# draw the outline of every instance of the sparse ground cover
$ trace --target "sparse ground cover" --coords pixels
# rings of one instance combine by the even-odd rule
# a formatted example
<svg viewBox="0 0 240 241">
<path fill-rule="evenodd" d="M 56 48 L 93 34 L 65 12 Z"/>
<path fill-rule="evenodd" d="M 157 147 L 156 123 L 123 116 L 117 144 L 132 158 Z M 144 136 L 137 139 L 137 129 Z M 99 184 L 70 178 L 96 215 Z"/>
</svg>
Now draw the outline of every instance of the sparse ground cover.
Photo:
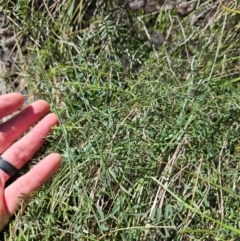
<svg viewBox="0 0 240 241">
<path fill-rule="evenodd" d="M 58 1 L 50 8 L 44 0 L 41 8 L 35 1 L 20 0 L 13 3 L 5 1 L 1 4 L 16 37 L 15 50 L 17 54 L 14 65 L 5 80 L 11 83 L 11 77 L 22 76 L 27 83 L 29 95 L 49 100 L 53 111 L 57 113 L 61 123 L 48 138 L 45 146 L 32 161 L 32 164 L 51 151 L 60 152 L 63 156 L 62 168 L 53 180 L 24 200 L 22 207 L 2 234 L 2 240 L 179 240 L 240 240 L 240 212 L 239 208 L 240 194 L 239 172 L 240 158 L 239 126 L 240 110 L 239 82 L 240 66 L 240 15 L 237 11 L 240 7 L 238 1 L 198 1 L 194 8 L 185 17 L 179 14 L 179 9 L 173 8 L 166 11 L 162 8 L 156 12 L 148 13 L 144 10 L 132 10 L 122 1 L 99 1 L 87 8 L 86 1 Z M 154 43 L 154 36 L 161 36 L 162 41 Z"/>
</svg>

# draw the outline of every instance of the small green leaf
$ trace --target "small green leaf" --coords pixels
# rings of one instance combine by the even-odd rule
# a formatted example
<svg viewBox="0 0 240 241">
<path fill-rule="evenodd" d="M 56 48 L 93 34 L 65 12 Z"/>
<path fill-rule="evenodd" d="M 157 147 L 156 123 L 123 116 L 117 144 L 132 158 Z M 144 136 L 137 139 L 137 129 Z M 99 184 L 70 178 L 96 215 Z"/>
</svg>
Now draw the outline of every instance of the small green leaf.
<svg viewBox="0 0 240 241">
<path fill-rule="evenodd" d="M 162 217 L 162 208 L 157 208 L 157 212 L 156 217 L 157 222 L 160 222 Z"/>
<path fill-rule="evenodd" d="M 108 231 L 109 229 L 110 228 L 105 225 L 103 223 L 101 226 L 100 224 L 100 229 L 103 231 Z"/>
<path fill-rule="evenodd" d="M 104 219 L 104 214 L 101 207 L 99 206 L 98 205 L 97 210 L 102 220 Z"/>
</svg>

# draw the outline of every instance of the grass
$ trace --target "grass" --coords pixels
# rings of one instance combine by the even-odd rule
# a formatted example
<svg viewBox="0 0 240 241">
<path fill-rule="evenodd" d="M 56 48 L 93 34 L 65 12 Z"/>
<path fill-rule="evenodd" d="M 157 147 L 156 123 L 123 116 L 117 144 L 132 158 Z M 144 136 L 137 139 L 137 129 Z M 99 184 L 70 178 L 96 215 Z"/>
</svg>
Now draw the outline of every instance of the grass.
<svg viewBox="0 0 240 241">
<path fill-rule="evenodd" d="M 18 52 L 17 73 L 25 77 L 28 82 L 29 94 L 46 99 L 51 103 L 52 109 L 60 117 L 60 126 L 54 129 L 45 146 L 32 161 L 33 164 L 47 153 L 58 151 L 63 155 L 63 164 L 58 174 L 25 202 L 10 224 L 1 235 L 3 240 L 192 240 L 239 240 L 240 235 L 239 184 L 239 159 L 240 155 L 239 128 L 240 107 L 239 87 L 239 14 L 226 10 L 211 1 L 202 2 L 195 11 L 185 18 L 180 17 L 175 10 L 148 15 L 143 12 L 130 11 L 119 1 L 106 2 L 99 1 L 99 9 L 90 20 L 86 19 L 83 1 L 59 1 L 55 9 L 44 7 L 37 11 L 28 0 L 22 0 L 12 4 L 8 0 L 3 6 L 18 39 L 16 48 Z M 148 31 L 163 31 L 167 33 L 166 42 L 159 47 L 149 46 L 144 36 L 135 37 L 136 32 L 142 34 Z M 207 7 L 213 12 L 209 20 L 199 19 L 193 26 L 187 21 Z M 240 5 L 233 1 L 225 1 L 224 6 L 238 10 Z M 21 45 L 21 41 L 26 39 L 25 50 Z"/>
</svg>

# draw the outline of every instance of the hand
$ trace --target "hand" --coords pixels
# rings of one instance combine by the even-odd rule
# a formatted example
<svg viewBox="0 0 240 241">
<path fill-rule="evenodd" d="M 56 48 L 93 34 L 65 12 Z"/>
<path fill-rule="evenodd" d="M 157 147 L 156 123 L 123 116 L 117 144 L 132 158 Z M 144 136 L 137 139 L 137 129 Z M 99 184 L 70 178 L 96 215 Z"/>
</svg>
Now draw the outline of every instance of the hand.
<svg viewBox="0 0 240 241">
<path fill-rule="evenodd" d="M 46 137 L 54 125 L 58 124 L 58 120 L 56 114 L 47 114 L 49 111 L 49 107 L 48 102 L 41 100 L 35 102 L 10 119 L 0 125 L 0 152 L 1 156 L 16 168 L 19 169 L 27 162 L 42 145 L 44 142 L 44 137 Z M 0 232 L 19 206 L 22 197 L 37 189 L 39 187 L 51 177 L 61 164 L 61 155 L 54 153 L 47 156 L 26 174 L 19 178 L 4 190 L 5 183 L 10 177 L 7 173 L 0 169 Z M 0 96 L 0 119 L 12 113 L 20 108 L 24 102 L 24 98 L 21 94 L 14 93 Z M 35 127 L 28 133 L 18 141 L 15 140 L 37 122 L 38 122 Z"/>
</svg>

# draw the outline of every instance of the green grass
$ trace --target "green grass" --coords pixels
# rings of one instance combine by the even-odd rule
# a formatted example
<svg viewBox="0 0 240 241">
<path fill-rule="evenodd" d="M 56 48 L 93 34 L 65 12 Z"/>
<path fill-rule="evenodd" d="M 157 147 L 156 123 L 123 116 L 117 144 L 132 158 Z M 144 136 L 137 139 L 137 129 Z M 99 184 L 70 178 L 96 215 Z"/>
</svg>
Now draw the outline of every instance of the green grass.
<svg viewBox="0 0 240 241">
<path fill-rule="evenodd" d="M 59 151 L 63 156 L 62 168 L 54 178 L 34 194 L 27 207 L 23 206 L 24 213 L 18 212 L 10 224 L 4 231 L 4 240 L 166 240 L 239 240 L 240 235 L 239 184 L 240 147 L 239 136 L 240 101 L 239 68 L 240 61 L 239 26 L 240 15 L 225 11 L 218 5 L 213 10 L 213 17 L 208 21 L 209 26 L 204 29 L 203 21 L 191 26 L 188 20 L 194 13 L 185 18 L 180 18 L 174 10 L 146 16 L 141 12 L 131 12 L 118 1 L 108 4 L 101 0 L 102 6 L 89 22 L 84 21 L 82 13 L 74 16 L 74 9 L 82 10 L 81 5 L 74 5 L 74 1 L 64 1 L 61 8 L 50 13 L 44 8 L 40 11 L 27 8 L 28 0 L 23 0 L 12 6 L 9 0 L 4 6 L 5 11 L 11 12 L 11 23 L 20 40 L 26 36 L 30 39 L 25 53 L 19 52 L 18 72 L 27 77 L 30 93 L 48 100 L 51 104 L 53 112 L 57 113 L 60 119 L 60 126 L 54 129 L 45 146 L 35 159 L 33 163 L 47 153 Z M 156 30 L 169 32 L 171 39 L 159 47 L 151 48 L 142 40 L 134 37 L 134 29 L 149 19 L 155 24 L 150 26 Z M 213 6 L 212 1 L 205 1 L 195 12 L 201 11 L 206 5 Z M 236 9 L 240 7 L 232 3 L 231 8 Z M 140 24 L 136 25 L 140 18 L 144 21 Z"/>
</svg>

